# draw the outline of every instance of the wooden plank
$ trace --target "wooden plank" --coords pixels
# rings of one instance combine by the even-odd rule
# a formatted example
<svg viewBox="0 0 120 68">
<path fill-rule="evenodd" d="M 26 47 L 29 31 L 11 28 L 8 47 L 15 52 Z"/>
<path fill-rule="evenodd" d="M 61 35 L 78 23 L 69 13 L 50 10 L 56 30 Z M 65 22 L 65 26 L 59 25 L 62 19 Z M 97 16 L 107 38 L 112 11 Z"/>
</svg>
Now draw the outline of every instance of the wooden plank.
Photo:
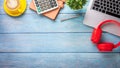
<svg viewBox="0 0 120 68">
<path fill-rule="evenodd" d="M 91 32 L 92 30 L 92 29 L 84 25 L 83 26 L 83 22 L 84 16 L 81 16 L 77 18 L 72 19 L 62 22 L 61 21 L 62 19 L 66 17 L 66 18 L 71 16 L 75 16 L 79 14 L 61 14 L 57 17 L 56 21 L 51 20 L 45 17 L 34 14 L 24 14 L 23 16 L 19 17 L 16 18 L 5 15 L 0 15 L 0 33 L 4 33 L 19 32 Z"/>
<path fill-rule="evenodd" d="M 119 68 L 120 66 L 120 59 L 119 57 L 116 61 L 117 61 L 116 65 L 117 63 L 117 68 Z M 120 52 L 119 55 L 120 57 Z"/>
<path fill-rule="evenodd" d="M 3 68 L 97 68 L 95 67 L 100 68 L 120 68 L 115 65 L 120 64 L 115 62 L 119 59 L 119 55 L 116 53 L 0 53 L 0 67 Z"/>
<path fill-rule="evenodd" d="M 71 52 L 75 53 L 84 52 L 84 53 L 89 52 L 98 52 L 97 48 L 96 47 L 90 40 L 91 33 L 35 33 L 37 34 L 33 33 L 34 34 L 30 33 L 32 34 L 0 34 L 0 52 L 56 52 L 60 53 L 58 52 L 66 53 Z M 105 33 L 104 32 L 103 37 L 104 41 L 107 41 L 117 43 L 120 39 L 119 37 L 113 36 L 109 34 Z M 113 51 L 114 52 L 120 52 L 120 48 L 118 48 Z"/>
<path fill-rule="evenodd" d="M 85 13 L 86 9 L 88 5 L 89 1 L 88 1 L 86 5 L 85 5 L 83 9 L 74 11 L 75 10 L 71 10 L 66 4 L 65 7 L 59 12 L 62 13 Z M 27 8 L 26 13 L 30 13 L 28 14 L 33 13 L 35 13 L 33 11 L 29 9 L 29 7 L 31 0 L 27 0 Z M 0 0 L 0 11 L 1 13 L 0 14 L 5 14 L 4 10 L 3 9 L 3 1 L 5 0 Z"/>
</svg>

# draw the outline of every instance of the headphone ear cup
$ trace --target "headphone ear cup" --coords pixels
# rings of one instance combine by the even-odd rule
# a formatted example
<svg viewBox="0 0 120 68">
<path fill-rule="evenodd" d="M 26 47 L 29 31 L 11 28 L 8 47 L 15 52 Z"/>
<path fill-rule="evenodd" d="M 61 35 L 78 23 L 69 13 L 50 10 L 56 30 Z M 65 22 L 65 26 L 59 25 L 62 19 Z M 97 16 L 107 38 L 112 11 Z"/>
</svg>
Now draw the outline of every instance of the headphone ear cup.
<svg viewBox="0 0 120 68">
<path fill-rule="evenodd" d="M 92 42 L 97 44 L 97 42 L 98 44 L 101 38 L 102 33 L 102 29 L 100 28 L 96 28 L 98 29 L 94 29 L 92 35 L 91 40 Z"/>
<path fill-rule="evenodd" d="M 114 44 L 112 43 L 107 43 L 103 42 L 105 43 L 101 43 L 97 45 L 97 49 L 98 47 L 99 51 L 104 52 L 108 52 L 113 50 L 114 48 Z"/>
</svg>

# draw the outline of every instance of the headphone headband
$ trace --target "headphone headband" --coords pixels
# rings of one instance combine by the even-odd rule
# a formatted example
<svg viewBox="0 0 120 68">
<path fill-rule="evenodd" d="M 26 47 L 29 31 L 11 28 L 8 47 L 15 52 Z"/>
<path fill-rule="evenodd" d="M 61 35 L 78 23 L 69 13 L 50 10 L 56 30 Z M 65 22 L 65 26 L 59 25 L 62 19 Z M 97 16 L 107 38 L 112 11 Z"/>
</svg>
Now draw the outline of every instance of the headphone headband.
<svg viewBox="0 0 120 68">
<path fill-rule="evenodd" d="M 101 28 L 104 24 L 109 23 L 115 24 L 119 26 L 120 26 L 120 22 L 113 20 L 106 20 L 102 22 L 98 25 L 97 29 L 98 28 Z"/>
</svg>

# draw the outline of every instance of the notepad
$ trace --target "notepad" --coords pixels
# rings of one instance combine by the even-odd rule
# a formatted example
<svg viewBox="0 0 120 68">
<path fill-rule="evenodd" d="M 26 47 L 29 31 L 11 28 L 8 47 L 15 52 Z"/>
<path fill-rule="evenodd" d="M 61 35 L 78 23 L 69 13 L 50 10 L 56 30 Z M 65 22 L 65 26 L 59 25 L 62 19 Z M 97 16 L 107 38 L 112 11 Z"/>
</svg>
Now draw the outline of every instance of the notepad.
<svg viewBox="0 0 120 68">
<path fill-rule="evenodd" d="M 43 13 L 43 15 L 53 20 L 55 20 L 60 10 L 60 9 L 64 7 L 65 0 L 57 0 L 58 6 L 59 7 L 55 9 L 45 13 Z M 34 4 L 33 0 L 32 1 L 30 4 L 30 9 L 34 10 L 35 12 L 36 10 L 36 8 Z"/>
</svg>

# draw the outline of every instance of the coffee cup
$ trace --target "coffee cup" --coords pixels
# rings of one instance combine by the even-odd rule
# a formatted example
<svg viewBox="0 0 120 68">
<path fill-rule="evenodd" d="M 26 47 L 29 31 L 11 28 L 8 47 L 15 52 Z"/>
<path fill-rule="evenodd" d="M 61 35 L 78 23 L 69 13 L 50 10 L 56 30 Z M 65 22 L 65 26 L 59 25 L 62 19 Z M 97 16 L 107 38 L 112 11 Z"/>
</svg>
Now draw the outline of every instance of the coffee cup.
<svg viewBox="0 0 120 68">
<path fill-rule="evenodd" d="M 7 14 L 11 16 L 19 16 L 20 15 L 25 11 L 26 7 L 26 0 L 4 0 L 4 9 Z"/>
</svg>

